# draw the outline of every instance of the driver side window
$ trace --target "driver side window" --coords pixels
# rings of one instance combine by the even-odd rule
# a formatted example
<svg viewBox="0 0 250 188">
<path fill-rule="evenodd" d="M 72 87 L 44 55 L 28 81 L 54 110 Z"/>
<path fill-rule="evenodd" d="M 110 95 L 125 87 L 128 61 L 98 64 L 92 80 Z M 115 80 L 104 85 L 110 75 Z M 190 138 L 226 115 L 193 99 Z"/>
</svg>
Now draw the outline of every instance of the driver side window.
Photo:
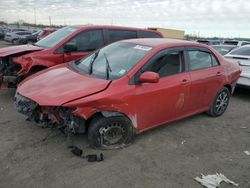
<svg viewBox="0 0 250 188">
<path fill-rule="evenodd" d="M 184 68 L 183 70 L 182 52 L 181 51 L 177 51 L 175 52 L 170 52 L 166 54 L 161 55 L 152 62 L 149 66 L 146 71 L 151 71 L 159 74 L 160 77 L 164 77 L 176 74 L 183 72 Z"/>
<path fill-rule="evenodd" d="M 93 51 L 105 45 L 104 44 L 103 30 L 91 30 L 89 31 L 84 31 L 79 34 L 70 40 L 67 44 L 71 44 L 76 46 L 77 47 L 77 51 Z"/>
</svg>

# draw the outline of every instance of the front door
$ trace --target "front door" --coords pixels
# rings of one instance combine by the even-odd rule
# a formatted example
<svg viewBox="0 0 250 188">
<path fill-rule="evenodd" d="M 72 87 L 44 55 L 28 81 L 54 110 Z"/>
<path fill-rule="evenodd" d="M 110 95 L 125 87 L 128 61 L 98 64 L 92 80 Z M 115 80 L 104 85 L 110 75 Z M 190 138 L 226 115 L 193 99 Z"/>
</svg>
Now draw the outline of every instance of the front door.
<svg viewBox="0 0 250 188">
<path fill-rule="evenodd" d="M 77 60 L 82 58 L 86 56 L 93 51 L 105 45 L 103 31 L 102 29 L 95 29 L 97 30 L 92 30 L 84 31 L 80 33 L 68 41 L 67 44 L 72 44 L 76 46 L 77 48 L 77 50 L 73 52 L 68 53 L 64 53 L 64 62 L 68 62 L 73 60 Z"/>
<path fill-rule="evenodd" d="M 136 85 L 135 89 L 136 105 L 137 119 L 138 127 L 139 131 L 143 131 L 156 126 L 166 123 L 179 117 L 186 113 L 187 113 L 187 101 L 189 96 L 190 80 L 190 76 L 188 72 L 185 72 L 185 65 L 182 50 L 168 50 L 159 53 L 146 64 L 146 68 L 142 71 L 150 71 L 155 72 L 159 74 L 160 78 L 158 83 L 141 83 Z"/>
</svg>

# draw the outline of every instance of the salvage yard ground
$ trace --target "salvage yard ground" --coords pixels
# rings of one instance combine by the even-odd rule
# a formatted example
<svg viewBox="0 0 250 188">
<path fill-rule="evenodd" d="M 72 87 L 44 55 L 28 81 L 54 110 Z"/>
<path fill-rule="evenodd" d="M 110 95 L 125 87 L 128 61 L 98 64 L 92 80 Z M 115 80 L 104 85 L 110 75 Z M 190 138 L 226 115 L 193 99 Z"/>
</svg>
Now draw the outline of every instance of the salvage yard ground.
<svg viewBox="0 0 250 188">
<path fill-rule="evenodd" d="M 121 150 L 103 151 L 90 149 L 87 145 L 87 140 L 86 135 L 82 136 L 76 136 L 74 139 L 76 145 L 83 149 L 86 154 L 93 154 L 103 152 L 105 158 L 104 162 L 90 163 L 85 160 L 72 155 L 66 147 L 66 139 L 59 131 L 54 130 L 50 136 L 44 141 L 42 140 L 52 131 L 49 129 L 42 129 L 32 122 L 25 121 L 25 117 L 17 113 L 13 106 L 13 98 L 15 91 L 13 89 L 9 90 L 0 91 L 0 188 L 15 187 L 57 188 L 82 187 L 109 187 L 120 188 L 124 187 L 191 188 L 199 188 L 202 186 L 193 179 L 202 173 L 205 175 L 210 174 L 221 173 L 231 180 L 239 184 L 239 187 L 246 188 L 250 188 L 250 157 L 243 151 L 250 151 L 250 90 L 244 89 L 237 89 L 226 112 L 222 117 L 216 118 L 209 117 L 205 114 L 197 115 L 145 133 L 138 136 L 133 144 L 128 147 Z M 6 46 L 7 43 L 0 41 L 0 48 Z M 222 188 L 229 187 L 234 187 L 231 185 L 222 184 Z"/>
</svg>

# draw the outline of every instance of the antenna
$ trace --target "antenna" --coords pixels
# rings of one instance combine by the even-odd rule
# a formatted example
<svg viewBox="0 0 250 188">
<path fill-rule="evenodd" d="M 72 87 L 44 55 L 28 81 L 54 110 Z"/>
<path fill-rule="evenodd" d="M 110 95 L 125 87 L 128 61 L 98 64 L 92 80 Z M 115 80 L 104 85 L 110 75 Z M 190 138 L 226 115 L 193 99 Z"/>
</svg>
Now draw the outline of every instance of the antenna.
<svg viewBox="0 0 250 188">
<path fill-rule="evenodd" d="M 51 16 L 49 16 L 49 23 L 51 27 Z"/>
</svg>

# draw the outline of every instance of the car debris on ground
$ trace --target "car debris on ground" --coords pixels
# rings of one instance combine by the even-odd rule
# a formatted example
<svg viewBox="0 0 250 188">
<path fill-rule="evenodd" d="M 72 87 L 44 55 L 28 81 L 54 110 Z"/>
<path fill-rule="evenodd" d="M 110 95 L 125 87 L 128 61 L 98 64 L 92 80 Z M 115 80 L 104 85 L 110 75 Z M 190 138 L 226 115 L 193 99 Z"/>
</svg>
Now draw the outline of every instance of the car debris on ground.
<svg viewBox="0 0 250 188">
<path fill-rule="evenodd" d="M 206 175 L 206 176 L 202 174 L 201 173 L 202 177 L 203 178 L 197 177 L 194 179 L 202 185 L 208 188 L 213 188 L 220 187 L 220 183 L 223 182 L 228 183 L 233 185 L 238 186 L 238 184 L 230 180 L 222 174 L 221 173 L 219 174 L 217 173 L 213 175 Z"/>
<path fill-rule="evenodd" d="M 250 152 L 246 150 L 247 151 L 244 151 L 245 154 L 249 156 L 250 156 Z"/>
</svg>

